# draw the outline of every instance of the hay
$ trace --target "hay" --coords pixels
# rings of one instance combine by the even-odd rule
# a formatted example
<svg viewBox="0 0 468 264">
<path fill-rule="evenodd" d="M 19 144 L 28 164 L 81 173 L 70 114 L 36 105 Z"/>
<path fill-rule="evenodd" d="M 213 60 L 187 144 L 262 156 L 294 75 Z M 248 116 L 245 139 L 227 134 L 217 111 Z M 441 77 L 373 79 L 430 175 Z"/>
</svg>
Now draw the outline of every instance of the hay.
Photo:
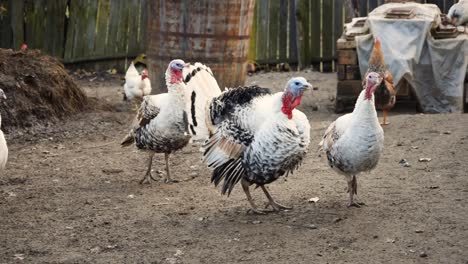
<svg viewBox="0 0 468 264">
<path fill-rule="evenodd" d="M 54 122 L 62 118 L 85 110 L 89 108 L 89 101 L 84 92 L 75 84 L 73 80 L 68 74 L 61 63 L 56 59 L 44 54 L 37 50 L 23 51 L 16 51 L 0 49 L 0 87 L 6 94 L 7 100 L 0 104 L 0 110 L 2 118 L 2 130 L 8 131 L 15 127 L 30 127 L 41 123 Z"/>
</svg>

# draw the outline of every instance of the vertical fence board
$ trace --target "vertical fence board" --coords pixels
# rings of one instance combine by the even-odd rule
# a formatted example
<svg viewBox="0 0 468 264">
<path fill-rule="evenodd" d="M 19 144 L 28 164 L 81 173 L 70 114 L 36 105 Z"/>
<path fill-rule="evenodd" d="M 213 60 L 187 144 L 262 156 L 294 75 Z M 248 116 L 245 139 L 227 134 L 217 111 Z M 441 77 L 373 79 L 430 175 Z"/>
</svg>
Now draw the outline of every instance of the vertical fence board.
<svg viewBox="0 0 468 264">
<path fill-rule="evenodd" d="M 290 61 L 298 62 L 298 38 L 297 29 L 296 8 L 296 1 L 289 1 L 289 14 L 288 18 L 289 24 L 289 57 Z"/>
<path fill-rule="evenodd" d="M 56 0 L 54 1 L 48 1 L 45 3 L 47 7 L 46 19 L 45 23 L 44 34 L 45 37 L 41 46 L 48 54 L 58 57 L 63 57 L 64 51 L 65 25 L 65 13 L 67 4 L 67 0 Z"/>
<path fill-rule="evenodd" d="M 279 45 L 278 49 L 279 55 L 279 60 L 282 61 L 286 61 L 287 59 L 287 42 L 288 38 L 287 34 L 288 34 L 287 28 L 288 22 L 288 1 L 286 0 L 280 0 L 279 15 L 279 33 L 278 31 Z"/>
<path fill-rule="evenodd" d="M 317 62 L 320 63 L 321 52 L 322 48 L 321 29 L 321 22 L 322 15 L 321 0 L 312 0 L 310 8 L 310 41 L 309 45 L 310 49 L 308 61 L 310 65 L 313 61 L 315 65 Z M 324 1 L 330 1 L 326 0 Z M 332 32 L 329 33 L 332 34 Z"/>
<path fill-rule="evenodd" d="M 359 6 L 359 16 L 362 17 L 367 16 L 368 12 L 367 4 L 367 0 L 356 0 L 360 3 L 358 4 Z"/>
<path fill-rule="evenodd" d="M 343 19 L 344 0 L 334 0 L 334 5 L 333 26 L 334 30 L 333 51 L 333 56 L 335 56 L 336 52 L 335 44 L 337 39 L 339 39 L 341 35 L 342 35 L 344 22 Z"/>
<path fill-rule="evenodd" d="M 258 5 L 257 3 L 254 7 L 253 16 L 253 20 L 250 34 L 249 53 L 249 61 L 253 62 L 256 61 L 257 55 L 256 51 L 257 47 L 256 43 L 258 42 L 257 28 L 258 20 L 258 13 L 257 15 L 258 9 Z"/>
<path fill-rule="evenodd" d="M 2 8 L 0 11 L 0 48 L 8 48 L 12 46 L 13 40 L 13 33 L 10 26 L 12 18 L 11 15 L 11 10 L 12 0 L 8 1 L 0 1 L 0 7 Z"/>
<path fill-rule="evenodd" d="M 376 8 L 379 5 L 378 0 L 368 0 L 368 13 L 372 12 L 372 10 Z"/>
<path fill-rule="evenodd" d="M 138 49 L 139 48 L 138 43 L 138 27 L 140 12 L 139 7 L 140 1 L 138 0 L 130 0 L 129 2 L 128 0 L 130 7 L 128 8 L 129 10 L 129 14 L 127 31 L 126 38 L 127 45 L 125 54 L 135 54 L 139 52 Z"/>
<path fill-rule="evenodd" d="M 140 10 L 141 14 L 139 26 L 139 32 L 138 36 L 139 50 L 141 52 L 146 50 L 146 43 L 147 29 L 147 25 L 149 5 L 149 1 L 152 1 L 150 0 L 141 0 Z M 157 14 L 152 14 L 151 19 L 156 19 L 158 18 Z"/>
<path fill-rule="evenodd" d="M 269 38 L 268 59 L 271 60 L 276 61 L 278 57 L 277 56 L 278 52 L 279 20 L 279 11 L 280 5 L 279 0 L 272 0 L 274 1 L 270 1 L 269 16 Z"/>
<path fill-rule="evenodd" d="M 257 24 L 257 29 L 263 29 L 261 30 L 257 30 L 258 34 L 257 50 L 258 58 L 261 62 L 261 60 L 266 60 L 268 55 L 268 39 L 269 23 L 268 18 L 269 0 L 261 0 L 257 2 L 261 5 L 258 11 L 259 19 L 259 24 Z"/>
<path fill-rule="evenodd" d="M 14 49 L 18 49 L 24 42 L 24 16 L 23 12 L 24 8 L 24 0 L 10 0 L 11 6 L 10 4 L 11 10 L 11 28 L 13 37 L 12 40 L 11 47 Z"/>
<path fill-rule="evenodd" d="M 322 54 L 323 66 L 323 71 L 328 72 L 332 71 L 333 49 L 335 40 L 333 32 L 333 1 L 323 1 L 323 15 L 322 17 L 323 21 L 322 28 L 322 42 L 323 40 L 322 46 L 323 50 Z"/>
<path fill-rule="evenodd" d="M 45 13 L 45 8 L 42 7 L 48 3 L 42 0 L 36 0 L 34 1 L 30 0 L 26 0 L 25 3 L 25 41 L 30 48 L 34 48 L 41 49 L 43 48 L 45 29 L 44 31 L 45 24 L 47 17 Z"/>
<path fill-rule="evenodd" d="M 299 44 L 298 63 L 300 68 L 302 68 L 309 64 L 310 58 L 310 29 L 309 25 L 310 9 L 310 2 L 307 0 L 299 0 L 296 12 L 297 12 L 298 26 L 298 40 Z"/>
<path fill-rule="evenodd" d="M 108 24 L 110 12 L 110 0 L 99 0 L 96 22 L 97 23 L 96 30 L 96 36 L 94 40 L 94 48 L 95 54 L 101 54 L 99 55 L 105 54 L 105 52 L 108 48 L 109 43 L 107 41 L 109 29 L 108 28 Z"/>
</svg>

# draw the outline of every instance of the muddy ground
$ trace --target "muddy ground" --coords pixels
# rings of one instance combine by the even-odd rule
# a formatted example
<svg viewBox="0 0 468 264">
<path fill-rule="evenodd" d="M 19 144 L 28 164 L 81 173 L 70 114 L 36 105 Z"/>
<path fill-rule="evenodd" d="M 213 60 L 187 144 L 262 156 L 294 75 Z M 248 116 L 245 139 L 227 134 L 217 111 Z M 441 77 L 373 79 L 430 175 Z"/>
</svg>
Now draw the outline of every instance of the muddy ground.
<svg viewBox="0 0 468 264">
<path fill-rule="evenodd" d="M 294 206 L 294 210 L 264 215 L 254 215 L 246 212 L 249 207 L 241 188 L 237 187 L 230 197 L 221 196 L 219 190 L 210 184 L 210 171 L 201 162 L 197 146 L 189 146 L 171 157 L 173 175 L 180 183 L 164 184 L 161 180 L 150 185 L 139 185 L 145 171 L 146 155 L 133 148 L 121 148 L 118 143 L 127 130 L 127 124 L 132 116 L 131 107 L 122 103 L 120 82 L 80 82 L 90 96 L 106 100 L 114 106 L 115 111 L 86 113 L 74 116 L 53 126 L 27 131 L 14 131 L 7 136 L 10 149 L 9 161 L 0 178 L 0 263 L 461 263 L 468 263 L 468 115 L 458 114 L 423 115 L 415 112 L 413 107 L 398 106 L 390 115 L 391 126 L 385 127 L 385 149 L 378 166 L 373 172 L 359 176 L 359 198 L 367 204 L 361 208 L 346 208 L 345 178 L 329 170 L 324 157 L 315 150 L 322 133 L 337 116 L 332 110 L 333 91 L 336 84 L 335 75 L 311 72 L 258 74 L 248 78 L 248 82 L 280 89 L 291 75 L 303 75 L 320 88 L 307 95 L 300 108 L 310 117 L 312 138 L 310 152 L 299 171 L 286 179 L 281 179 L 270 185 L 271 192 L 281 203 Z M 158 154 L 154 169 L 163 171 L 163 156 Z M 266 200 L 259 189 L 253 195 L 259 204 Z M 411 167 L 402 167 L 398 162 L 405 158 Z M 312 196 L 321 199 L 316 203 L 307 202 Z M 418 162 L 419 158 L 431 158 L 430 162 Z"/>
</svg>

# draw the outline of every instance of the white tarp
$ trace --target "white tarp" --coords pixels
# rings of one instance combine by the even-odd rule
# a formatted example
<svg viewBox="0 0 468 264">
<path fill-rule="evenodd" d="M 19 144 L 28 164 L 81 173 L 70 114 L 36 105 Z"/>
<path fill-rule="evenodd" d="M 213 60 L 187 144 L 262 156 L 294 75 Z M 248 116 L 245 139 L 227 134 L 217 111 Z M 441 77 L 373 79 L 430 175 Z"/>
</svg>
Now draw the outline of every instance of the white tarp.
<svg viewBox="0 0 468 264">
<path fill-rule="evenodd" d="M 374 41 L 374 37 L 378 37 L 381 41 L 386 64 L 394 77 L 394 83 L 397 84 L 403 78 L 409 81 L 413 88 L 423 111 L 432 113 L 441 112 L 456 112 L 463 111 L 463 97 L 464 81 L 468 60 L 468 34 L 460 34 L 457 38 L 436 40 L 431 36 L 430 29 L 440 24 L 440 11 L 437 6 L 428 4 L 408 3 L 404 4 L 390 3 L 378 7 L 368 15 L 367 21 L 371 34 L 356 37 L 356 43 L 360 69 L 361 73 L 366 73 L 368 66 L 368 62 Z M 386 11 L 392 8 L 414 6 L 416 16 L 411 19 L 388 19 L 384 18 Z"/>
</svg>

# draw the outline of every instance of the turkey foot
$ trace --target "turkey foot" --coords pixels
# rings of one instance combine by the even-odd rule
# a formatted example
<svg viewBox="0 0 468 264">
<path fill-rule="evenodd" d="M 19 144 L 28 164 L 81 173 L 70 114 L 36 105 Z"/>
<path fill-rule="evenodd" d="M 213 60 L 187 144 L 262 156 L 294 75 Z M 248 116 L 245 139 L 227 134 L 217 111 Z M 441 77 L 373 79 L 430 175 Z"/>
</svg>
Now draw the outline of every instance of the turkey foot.
<svg viewBox="0 0 468 264">
<path fill-rule="evenodd" d="M 145 175 L 145 176 L 140 182 L 140 184 L 150 184 L 151 182 L 151 180 L 156 181 L 157 181 L 153 176 L 151 172 L 150 173 Z"/>
<path fill-rule="evenodd" d="M 391 123 L 387 121 L 387 113 L 388 113 L 385 109 L 383 112 L 383 120 L 381 124 L 382 126 L 384 125 L 388 125 Z"/>
<path fill-rule="evenodd" d="M 267 207 L 270 206 L 273 208 L 273 211 L 287 210 L 291 210 L 293 208 L 291 207 L 285 206 L 278 203 L 274 200 L 270 194 L 265 186 L 262 185 L 260 186 L 268 199 L 269 203 L 267 206 Z"/>
</svg>

